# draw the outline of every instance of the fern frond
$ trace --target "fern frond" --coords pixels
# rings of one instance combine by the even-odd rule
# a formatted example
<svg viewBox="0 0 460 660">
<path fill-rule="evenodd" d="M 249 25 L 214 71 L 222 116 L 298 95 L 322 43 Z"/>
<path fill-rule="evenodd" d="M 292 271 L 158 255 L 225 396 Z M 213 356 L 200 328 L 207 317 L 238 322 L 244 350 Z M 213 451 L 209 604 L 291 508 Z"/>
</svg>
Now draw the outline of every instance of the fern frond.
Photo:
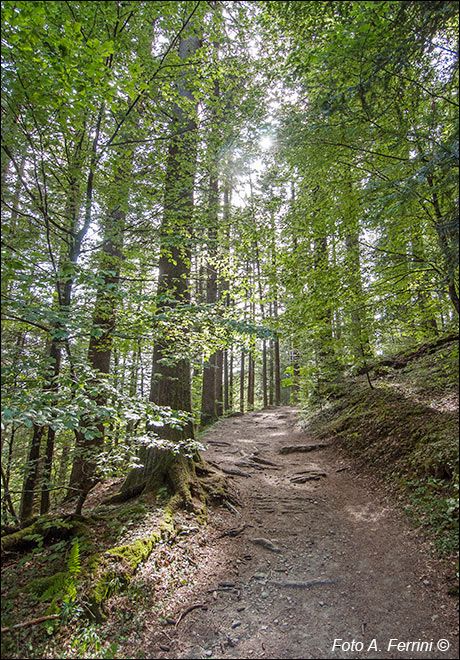
<svg viewBox="0 0 460 660">
<path fill-rule="evenodd" d="M 69 556 L 67 563 L 67 568 L 70 574 L 75 577 L 81 570 L 80 551 L 78 538 L 76 538 L 72 546 L 70 551 Z"/>
<path fill-rule="evenodd" d="M 40 601 L 46 601 L 52 599 L 56 596 L 58 596 L 61 592 L 65 590 L 67 583 L 69 577 L 67 573 L 57 573 L 54 580 L 42 594 L 40 597 Z"/>
</svg>

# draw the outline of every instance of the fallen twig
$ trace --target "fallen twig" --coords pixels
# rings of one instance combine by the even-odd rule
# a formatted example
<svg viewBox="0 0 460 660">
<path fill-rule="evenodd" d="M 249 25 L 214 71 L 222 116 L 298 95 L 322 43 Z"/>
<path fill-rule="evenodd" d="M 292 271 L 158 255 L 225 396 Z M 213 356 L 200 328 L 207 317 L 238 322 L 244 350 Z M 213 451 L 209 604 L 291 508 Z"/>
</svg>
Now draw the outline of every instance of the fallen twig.
<svg viewBox="0 0 460 660">
<path fill-rule="evenodd" d="M 170 642 L 172 641 L 171 637 L 164 631 L 162 631 L 164 630 L 160 631 L 160 634 L 164 635 Z"/>
<path fill-rule="evenodd" d="M 316 586 L 324 586 L 338 583 L 336 580 L 314 580 L 312 581 L 268 581 L 269 584 L 280 587 L 308 588 Z"/>
<path fill-rule="evenodd" d="M 1 628 L 1 634 L 5 633 L 10 632 L 14 629 L 22 628 L 31 626 L 48 620 L 59 619 L 61 615 L 57 614 L 52 614 L 54 615 L 49 615 L 40 617 L 29 621 Z"/>
<path fill-rule="evenodd" d="M 192 611 L 199 608 L 206 608 L 208 604 L 204 603 L 198 603 L 190 606 L 183 611 L 179 616 L 175 624 L 175 628 L 178 628 L 177 627 L 184 617 Z"/>
</svg>

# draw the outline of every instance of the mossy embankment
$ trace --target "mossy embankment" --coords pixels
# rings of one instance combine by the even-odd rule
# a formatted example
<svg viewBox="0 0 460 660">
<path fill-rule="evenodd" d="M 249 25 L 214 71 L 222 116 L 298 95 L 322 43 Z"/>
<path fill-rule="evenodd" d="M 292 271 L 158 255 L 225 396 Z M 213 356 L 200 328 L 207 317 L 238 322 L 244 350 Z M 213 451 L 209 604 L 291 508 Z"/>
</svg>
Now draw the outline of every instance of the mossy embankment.
<svg viewBox="0 0 460 660">
<path fill-rule="evenodd" d="M 202 499 L 185 511 L 177 506 L 174 490 L 166 486 L 127 501 L 117 502 L 113 494 L 119 491 L 118 480 L 100 484 L 88 499 L 84 515 L 77 515 L 62 508 L 45 516 L 38 516 L 20 529 L 10 530 L 2 539 L 3 572 L 2 624 L 6 627 L 31 619 L 31 613 L 45 617 L 59 612 L 62 621 L 45 622 L 48 628 L 91 625 L 105 621 L 113 596 L 129 588 L 134 577 L 152 554 L 159 557 L 181 537 L 206 525 L 206 504 L 211 503 L 224 503 L 237 500 L 223 474 L 201 461 L 196 466 L 196 476 L 201 487 Z M 31 634 L 36 648 L 42 648 L 47 638 L 42 625 L 32 631 L 28 627 L 4 637 L 3 657 L 23 657 Z M 23 648 L 19 656 L 16 647 L 18 643 Z"/>
<path fill-rule="evenodd" d="M 451 336 L 403 351 L 392 357 L 374 361 L 368 368 L 369 382 L 365 373 L 353 377 L 338 379 L 322 386 L 302 416 L 301 426 L 317 437 L 331 441 L 388 482 L 401 494 L 405 508 L 429 534 L 433 535 L 438 549 L 449 554 L 455 552 L 458 536 L 458 337 Z"/>
<path fill-rule="evenodd" d="M 40 517 L 26 527 L 2 538 L 2 551 L 6 567 L 4 574 L 6 609 L 10 598 L 14 603 L 22 601 L 34 610 L 39 602 L 52 602 L 44 614 L 49 614 L 49 607 L 56 612 L 56 602 L 63 599 L 66 594 L 66 578 L 69 572 L 66 564 L 71 546 L 79 539 L 78 564 L 82 566 L 78 576 L 74 581 L 75 594 L 88 616 L 100 622 L 104 617 L 104 603 L 112 594 L 126 586 L 140 565 L 146 560 L 157 545 L 174 537 L 177 530 L 172 516 L 159 506 L 152 507 L 146 502 L 137 500 L 117 507 L 100 506 L 86 516 Z"/>
</svg>

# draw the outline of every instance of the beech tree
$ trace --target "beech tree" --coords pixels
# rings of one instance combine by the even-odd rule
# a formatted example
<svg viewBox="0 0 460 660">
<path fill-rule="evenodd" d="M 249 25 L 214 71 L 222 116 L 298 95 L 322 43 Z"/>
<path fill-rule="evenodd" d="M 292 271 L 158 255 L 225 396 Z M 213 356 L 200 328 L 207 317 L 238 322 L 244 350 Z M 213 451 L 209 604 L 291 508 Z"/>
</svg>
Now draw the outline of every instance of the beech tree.
<svg viewBox="0 0 460 660">
<path fill-rule="evenodd" d="M 185 103 L 174 105 L 164 189 L 164 210 L 160 233 L 160 254 L 157 296 L 159 315 L 165 307 L 186 303 L 190 301 L 189 280 L 191 257 L 191 238 L 193 226 L 193 202 L 196 161 L 197 128 L 196 117 L 196 106 L 193 93 L 193 68 L 191 73 L 183 74 L 178 84 L 179 93 Z M 142 467 L 134 468 L 121 489 L 130 495 L 146 490 L 154 490 L 163 485 L 168 477 L 176 494 L 186 502 L 190 502 L 192 498 L 191 486 L 194 472 L 193 460 L 163 448 L 145 447 L 140 452 Z M 189 360 L 185 357 L 176 360 L 171 354 L 171 347 L 163 340 L 154 346 L 150 395 L 150 401 L 160 406 L 168 406 L 175 410 L 191 412 L 191 377 Z M 178 50 L 180 59 L 184 62 L 194 56 L 200 47 L 201 41 L 199 34 L 190 34 L 179 37 Z M 170 424 L 160 432 L 164 438 L 174 442 L 193 438 L 193 424 L 189 419 L 183 426 Z M 197 29 L 191 21 L 189 32 Z"/>
<path fill-rule="evenodd" d="M 458 91 L 457 14 L 454 2 L 188 2 L 55 2 L 2 3 L 2 324 L 3 328 L 2 519 L 24 522 L 49 510 L 65 496 L 79 496 L 79 511 L 91 486 L 108 475 L 125 477 L 119 498 L 168 488 L 173 505 L 200 508 L 203 492 L 199 479 L 206 471 L 195 438 L 197 428 L 214 422 L 223 414 L 294 402 L 301 406 L 331 381 L 365 370 L 374 357 L 458 329 Z"/>
</svg>

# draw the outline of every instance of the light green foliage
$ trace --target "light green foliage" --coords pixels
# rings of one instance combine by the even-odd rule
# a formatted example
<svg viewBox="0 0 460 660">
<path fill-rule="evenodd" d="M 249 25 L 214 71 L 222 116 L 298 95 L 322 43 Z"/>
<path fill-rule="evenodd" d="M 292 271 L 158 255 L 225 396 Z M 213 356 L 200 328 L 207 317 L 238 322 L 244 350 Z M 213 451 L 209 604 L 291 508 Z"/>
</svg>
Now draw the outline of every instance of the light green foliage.
<svg viewBox="0 0 460 660">
<path fill-rule="evenodd" d="M 456 172 L 458 151 L 457 12 L 453 2 L 259 2 L 255 3 L 127 2 L 37 2 L 2 3 L 4 127 L 2 135 L 2 193 L 3 455 L 5 470 L 3 517 L 9 522 L 19 516 L 28 492 L 48 491 L 52 506 L 66 493 L 71 468 L 85 463 L 94 478 L 120 476 L 141 465 L 139 455 L 146 448 L 194 458 L 202 446 L 188 437 L 179 444 L 165 438 L 199 420 L 205 360 L 225 351 L 228 386 L 232 364 L 233 410 L 241 384 L 243 407 L 263 405 L 274 394 L 276 350 L 280 350 L 281 400 L 339 397 L 343 373 L 363 374 L 375 356 L 387 355 L 458 328 L 458 249 Z M 156 364 L 170 371 L 171 392 L 181 389 L 173 369 L 190 365 L 193 408 L 186 393 L 182 405 L 153 402 L 152 355 L 161 346 Z M 182 261 L 181 281 L 163 286 L 165 265 Z M 200 46 L 184 60 L 178 47 L 199 34 Z M 249 367 L 254 363 L 254 391 L 248 403 Z M 189 119 L 187 131 L 175 135 L 178 117 Z M 36 501 L 25 507 L 25 519 L 36 511 Z M 210 195 L 210 179 L 217 180 L 217 194 Z M 214 277 L 215 293 L 207 297 L 207 287 Z M 167 178 L 174 155 L 175 176 Z"/>
<path fill-rule="evenodd" d="M 7 100 L 5 149 L 2 153 L 2 188 L 4 235 L 2 304 L 5 346 L 2 374 L 3 397 L 2 434 L 14 440 L 6 450 L 11 489 L 18 493 L 34 464 L 28 462 L 28 441 L 36 427 L 55 432 L 52 470 L 36 485 L 61 488 L 73 461 L 97 459 L 98 476 L 108 476 L 134 465 L 138 448 L 147 442 L 159 447 L 162 428 L 184 425 L 191 413 L 146 404 L 149 385 L 143 380 L 150 367 L 152 347 L 158 342 L 168 342 L 162 359 L 173 365 L 185 358 L 201 365 L 202 358 L 239 336 L 246 345 L 267 330 L 220 303 L 210 307 L 197 300 L 179 306 L 172 295 L 155 295 L 155 260 L 164 190 L 170 107 L 194 113 L 195 100 L 221 118 L 233 112 L 233 121 L 222 125 L 218 144 L 228 150 L 238 134 L 238 126 L 264 111 L 254 96 L 262 93 L 246 63 L 242 70 L 221 14 L 200 3 L 87 3 L 38 2 L 5 3 L 2 19 L 4 46 L 3 91 Z M 185 38 L 201 24 L 206 37 L 197 54 L 185 64 L 176 52 L 180 37 Z M 111 375 L 96 372 L 88 353 L 89 342 L 95 338 L 112 353 Z M 198 252 L 204 243 L 200 223 L 208 217 L 203 200 L 194 210 L 197 231 L 186 238 Z M 120 256 L 108 257 L 100 240 L 109 227 L 120 248 Z M 251 11 L 237 7 L 240 25 L 239 48 L 245 50 L 243 32 L 251 26 Z M 185 75 L 194 95 L 193 103 L 179 92 Z M 173 449 L 190 454 L 201 448 L 189 442 Z M 218 80 L 222 100 L 207 104 Z M 184 236 L 177 232 L 162 241 L 172 245 Z M 206 144 L 198 156 L 206 168 Z M 49 356 L 51 341 L 60 360 Z M 62 492 L 56 489 L 50 496 L 55 502 Z M 103 435 L 107 452 L 99 452 Z M 75 448 L 73 433 L 82 433 Z M 213 43 L 220 41 L 219 60 Z"/>
<path fill-rule="evenodd" d="M 277 155 L 288 169 L 291 188 L 295 193 L 283 222 L 286 248 L 281 252 L 282 276 L 287 295 L 284 324 L 305 357 L 304 392 L 309 393 L 308 378 L 330 378 L 344 365 L 360 368 L 373 351 L 394 350 L 398 342 L 423 340 L 459 319 L 450 305 L 458 306 L 458 230 L 452 218 L 459 212 L 455 187 L 458 128 L 457 115 L 458 68 L 455 55 L 457 12 L 452 1 L 435 8 L 417 3 L 348 2 L 343 4 L 263 2 L 262 21 L 268 35 L 279 28 L 288 40 L 288 53 L 282 68 L 286 85 L 294 94 L 282 103 Z"/>
<path fill-rule="evenodd" d="M 29 552 L 18 561 L 18 570 L 27 570 L 41 552 L 58 564 L 70 536 L 80 536 L 52 576 L 35 579 L 27 588 L 76 627 L 74 646 L 63 651 L 70 657 L 115 657 L 92 625 L 81 624 L 77 592 L 88 598 L 93 616 L 102 621 L 104 601 L 124 587 L 159 542 L 174 535 L 173 513 L 183 505 L 206 518 L 206 496 L 226 497 L 224 481 L 209 476 L 198 458 L 203 445 L 192 437 L 200 421 L 207 362 L 227 387 L 209 387 L 217 418 L 226 395 L 227 413 L 278 402 L 321 407 L 312 424 L 411 494 L 413 512 L 436 533 L 440 549 L 451 551 L 458 462 L 451 397 L 459 373 L 451 340 L 458 330 L 458 16 L 456 3 L 385 0 L 216 2 L 19 0 L 2 2 L 2 442 L 2 521 L 18 530 L 2 539 L 2 551 Z M 135 494 L 147 485 L 166 513 L 162 527 L 128 542 L 125 535 L 146 518 L 144 504 L 111 510 L 106 502 L 100 509 L 101 538 L 112 546 L 87 557 L 88 525 L 82 521 L 39 517 L 78 489 L 89 497 L 64 506 L 93 506 L 109 478 L 127 476 L 134 477 L 112 500 Z M 152 358 L 164 373 L 168 400 L 157 392 Z M 432 408 L 425 401 L 427 382 L 433 397 L 447 397 Z M 197 48 L 185 58 L 182 49 L 193 40 Z M 179 282 L 166 273 L 174 265 Z"/>
</svg>

